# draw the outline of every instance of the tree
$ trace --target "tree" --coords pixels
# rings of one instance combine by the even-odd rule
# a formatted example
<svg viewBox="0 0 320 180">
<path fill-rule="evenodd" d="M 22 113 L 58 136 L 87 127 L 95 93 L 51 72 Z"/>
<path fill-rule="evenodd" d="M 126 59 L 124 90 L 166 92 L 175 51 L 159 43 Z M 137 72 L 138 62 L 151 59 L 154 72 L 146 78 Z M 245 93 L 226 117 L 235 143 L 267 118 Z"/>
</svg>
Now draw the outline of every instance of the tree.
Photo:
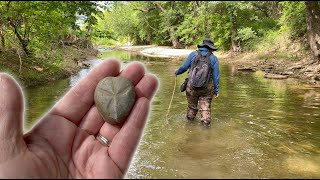
<svg viewBox="0 0 320 180">
<path fill-rule="evenodd" d="M 60 42 L 61 38 L 71 32 L 75 34 L 80 31 L 79 27 L 76 23 L 80 14 L 85 16 L 84 22 L 88 24 L 87 33 L 91 33 L 90 28 L 96 21 L 94 14 L 98 14 L 97 5 L 95 2 L 87 1 L 82 2 L 60 1 L 47 2 L 41 1 L 22 1 L 18 2 L 12 1 L 8 1 L 4 2 L 0 2 L 0 38 L 3 49 L 7 40 L 11 40 L 9 45 L 17 47 L 15 41 L 18 41 L 20 47 L 27 56 L 35 55 L 41 52 L 49 46 Z"/>
<path fill-rule="evenodd" d="M 305 2 L 301 1 L 282 1 L 284 2 L 280 2 L 281 10 L 282 8 L 282 13 L 280 19 L 279 18 L 280 25 L 289 27 L 290 33 L 292 38 L 294 39 L 298 39 L 302 37 L 306 34 L 306 28 L 307 30 L 306 23 L 306 11 Z"/>
<path fill-rule="evenodd" d="M 308 39 L 310 47 L 318 61 L 319 63 L 320 61 L 320 12 L 319 3 L 316 1 L 305 1 L 307 18 L 306 17 L 307 23 L 307 29 Z"/>
<path fill-rule="evenodd" d="M 162 29 L 162 36 L 166 36 L 163 34 L 167 34 L 168 36 L 167 40 L 171 42 L 173 47 L 176 48 L 182 48 L 183 46 L 180 42 L 179 40 L 180 38 L 178 33 L 177 32 L 178 26 L 181 22 L 183 19 L 183 15 L 181 11 L 180 10 L 181 6 L 185 5 L 185 2 L 171 1 L 167 1 L 161 2 L 162 1 L 158 1 L 154 2 L 145 2 L 139 5 L 141 6 L 134 9 L 140 11 L 140 13 L 148 14 L 152 12 L 153 11 L 159 11 L 159 16 L 157 17 L 161 19 L 159 26 L 159 29 Z"/>
</svg>

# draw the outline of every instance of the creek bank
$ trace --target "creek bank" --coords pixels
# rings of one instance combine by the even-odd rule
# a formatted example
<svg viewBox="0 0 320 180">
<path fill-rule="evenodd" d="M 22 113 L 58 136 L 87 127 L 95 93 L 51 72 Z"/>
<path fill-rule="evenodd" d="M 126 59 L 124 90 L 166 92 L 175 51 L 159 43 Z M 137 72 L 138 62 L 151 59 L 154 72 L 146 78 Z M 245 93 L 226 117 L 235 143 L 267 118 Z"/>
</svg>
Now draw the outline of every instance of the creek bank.
<svg viewBox="0 0 320 180">
<path fill-rule="evenodd" d="M 81 68 L 84 68 L 88 66 L 82 61 L 89 59 L 95 58 L 98 54 L 98 50 L 94 49 L 90 49 L 74 47 L 65 47 L 62 51 L 63 57 L 62 59 L 40 58 L 21 56 L 19 57 L 17 53 L 11 50 L 5 51 L 0 51 L 0 71 L 9 73 L 15 77 L 23 87 L 28 87 L 40 85 L 48 83 L 57 80 L 67 78 L 79 72 Z"/>
<path fill-rule="evenodd" d="M 229 52 L 220 52 L 215 52 L 218 58 L 220 63 L 225 63 L 236 67 L 237 70 L 243 72 L 254 72 L 259 70 L 265 72 L 265 78 L 279 79 L 294 78 L 301 79 L 305 82 L 309 84 L 320 84 L 320 63 L 313 61 L 312 55 L 307 53 L 293 54 L 291 58 L 283 58 L 275 56 L 272 52 L 263 56 L 261 54 L 252 52 L 253 53 L 247 53 L 249 52 L 239 54 L 235 57 L 231 57 Z M 167 46 L 146 45 L 144 46 L 127 46 L 107 47 L 111 49 L 124 50 L 139 53 L 139 54 L 150 57 L 158 57 L 169 58 L 173 59 L 169 62 L 177 62 L 181 63 L 194 49 L 174 49 Z"/>
<path fill-rule="evenodd" d="M 272 79 L 279 79 L 294 78 L 299 79 L 308 84 L 320 84 L 320 63 L 313 60 L 312 54 L 305 54 L 301 55 L 299 60 L 294 60 L 278 58 L 272 57 L 272 55 L 268 56 L 271 58 L 259 58 L 259 54 L 253 53 L 242 53 L 235 57 L 231 57 L 228 55 L 223 56 L 219 58 L 223 63 L 226 63 L 231 65 L 236 66 L 238 71 L 245 71 L 249 69 L 253 69 L 252 73 L 253 72 L 259 70 L 260 70 L 266 73 L 264 77 Z"/>
</svg>

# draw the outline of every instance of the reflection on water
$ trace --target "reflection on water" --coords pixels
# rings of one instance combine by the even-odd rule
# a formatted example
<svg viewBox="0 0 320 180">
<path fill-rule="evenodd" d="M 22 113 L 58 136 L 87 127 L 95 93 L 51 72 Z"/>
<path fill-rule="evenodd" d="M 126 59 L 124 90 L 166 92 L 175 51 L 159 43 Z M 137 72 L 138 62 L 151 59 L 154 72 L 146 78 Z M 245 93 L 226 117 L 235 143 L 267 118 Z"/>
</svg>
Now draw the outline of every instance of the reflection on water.
<svg viewBox="0 0 320 180">
<path fill-rule="evenodd" d="M 65 80 L 61 80 L 49 83 L 45 85 L 36 87 L 32 87 L 27 89 L 24 89 L 26 101 L 26 114 L 25 129 L 29 129 L 35 121 L 39 118 L 52 107 L 55 103 L 69 88 L 69 81 L 70 80 L 66 79 Z"/>
<path fill-rule="evenodd" d="M 178 87 L 175 93 L 167 124 L 165 117 L 174 85 L 174 71 L 180 64 L 171 64 L 168 60 L 159 58 L 148 58 L 138 55 L 121 51 L 104 51 L 100 57 L 115 57 L 123 60 L 123 67 L 132 60 L 137 60 L 145 63 L 149 72 L 156 74 L 160 82 L 160 88 L 153 101 L 149 120 L 140 145 L 134 157 L 126 178 L 320 178 L 320 89 L 303 85 L 296 80 L 289 79 L 285 80 L 272 80 L 263 78 L 263 72 L 247 73 L 239 73 L 229 66 L 220 64 L 221 73 L 220 92 L 219 98 L 213 100 L 212 113 L 213 121 L 211 127 L 205 128 L 201 126 L 198 119 L 194 122 L 186 122 L 185 115 L 187 104 L 185 94 L 180 92 Z M 83 69 L 77 75 L 65 80 L 57 81 L 47 85 L 26 90 L 28 101 L 27 127 L 51 107 L 70 87 L 74 85 L 88 73 L 89 69 Z M 177 87 L 185 80 L 186 74 L 177 77 Z M 102 61 L 98 59 L 89 61 L 93 67 Z"/>
</svg>

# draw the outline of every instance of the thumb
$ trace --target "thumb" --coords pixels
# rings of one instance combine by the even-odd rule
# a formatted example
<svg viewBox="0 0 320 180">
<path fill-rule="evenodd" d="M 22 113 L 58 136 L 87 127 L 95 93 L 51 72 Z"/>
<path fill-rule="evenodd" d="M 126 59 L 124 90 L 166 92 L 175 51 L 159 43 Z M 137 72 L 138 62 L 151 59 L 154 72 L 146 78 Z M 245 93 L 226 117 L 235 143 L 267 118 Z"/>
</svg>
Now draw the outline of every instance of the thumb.
<svg viewBox="0 0 320 180">
<path fill-rule="evenodd" d="M 24 105 L 22 90 L 15 80 L 10 76 L 8 74 L 0 73 L 0 148 L 1 146 L 0 153 L 0 162 L 5 160 L 14 156 L 23 150 L 23 147 L 26 147 L 23 138 L 23 129 L 22 125 Z"/>
</svg>

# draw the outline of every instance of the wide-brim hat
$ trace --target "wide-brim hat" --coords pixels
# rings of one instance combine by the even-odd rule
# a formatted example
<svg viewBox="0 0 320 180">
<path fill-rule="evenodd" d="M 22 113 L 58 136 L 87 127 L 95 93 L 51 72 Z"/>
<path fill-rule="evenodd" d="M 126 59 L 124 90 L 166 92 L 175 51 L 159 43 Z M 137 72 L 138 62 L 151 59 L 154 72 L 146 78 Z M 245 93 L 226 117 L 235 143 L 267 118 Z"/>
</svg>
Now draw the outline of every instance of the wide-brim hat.
<svg viewBox="0 0 320 180">
<path fill-rule="evenodd" d="M 214 44 L 210 39 L 206 38 L 203 40 L 203 43 L 199 45 L 197 45 L 198 48 L 203 47 L 207 47 L 213 50 L 214 51 L 218 50 L 218 48 L 214 46 Z"/>
</svg>

